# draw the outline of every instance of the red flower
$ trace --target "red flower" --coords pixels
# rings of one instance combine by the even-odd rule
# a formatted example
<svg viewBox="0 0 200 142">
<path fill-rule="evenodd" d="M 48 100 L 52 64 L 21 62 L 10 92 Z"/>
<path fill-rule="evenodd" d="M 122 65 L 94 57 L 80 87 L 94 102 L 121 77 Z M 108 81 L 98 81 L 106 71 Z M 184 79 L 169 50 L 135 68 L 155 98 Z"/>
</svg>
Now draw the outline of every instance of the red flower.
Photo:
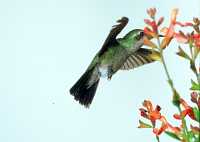
<svg viewBox="0 0 200 142">
<path fill-rule="evenodd" d="M 194 34 L 193 33 L 192 38 L 194 41 L 195 46 L 200 49 L 200 34 Z"/>
<path fill-rule="evenodd" d="M 161 109 L 159 105 L 158 107 L 158 105 L 154 108 L 151 102 L 151 101 L 146 100 L 143 102 L 143 106 L 146 108 L 141 108 L 139 109 L 142 117 L 149 119 L 152 123 L 153 127 L 154 125 L 155 127 L 156 121 L 161 121 L 161 127 L 157 128 L 153 128 L 153 132 L 157 135 L 159 135 L 163 132 L 167 130 L 169 130 L 169 131 L 174 133 L 178 135 L 180 133 L 181 129 L 178 127 L 174 127 L 169 123 L 167 122 L 166 118 L 162 115 L 161 115 L 160 111 Z M 140 128 L 148 128 L 146 127 L 141 127 L 141 126 L 140 124 Z"/>
<path fill-rule="evenodd" d="M 182 114 L 174 114 L 174 118 L 177 119 L 179 119 L 180 120 L 182 116 L 184 118 L 187 114 L 191 119 L 196 120 L 195 117 L 192 107 L 189 106 L 184 100 L 180 98 L 180 104 L 183 106 L 184 110 L 180 113 Z"/>
<path fill-rule="evenodd" d="M 167 130 L 174 133 L 174 134 L 178 135 L 181 131 L 182 130 L 178 127 L 174 127 L 170 124 L 169 124 L 164 116 L 161 116 L 160 120 L 162 123 L 161 127 L 159 128 L 154 128 L 153 131 L 156 135 L 159 135 L 163 132 Z"/>
<path fill-rule="evenodd" d="M 191 101 L 197 105 L 200 110 L 200 97 L 197 92 L 192 92 L 191 95 Z"/>
<path fill-rule="evenodd" d="M 152 32 L 155 33 L 157 33 L 157 30 L 158 26 L 154 20 L 152 21 L 151 21 L 148 19 L 144 19 L 144 22 L 152 28 Z"/>
<path fill-rule="evenodd" d="M 178 13 L 178 9 L 173 9 L 171 14 L 171 18 L 169 27 L 167 27 L 169 28 L 165 27 L 160 30 L 164 33 L 165 38 L 163 40 L 161 44 L 161 47 L 164 48 L 169 44 L 172 38 L 178 39 L 176 40 L 179 42 L 185 43 L 188 42 L 188 38 L 179 32 L 180 33 L 175 32 L 175 26 L 178 25 L 183 27 L 186 26 L 193 26 L 193 24 L 189 22 L 183 23 L 176 21 L 176 18 Z"/>
<path fill-rule="evenodd" d="M 144 33 L 148 36 L 152 37 L 150 38 L 158 36 L 158 25 L 159 27 L 162 23 L 164 19 L 162 16 L 158 21 L 157 23 L 155 20 L 156 9 L 155 8 L 151 8 L 147 10 L 148 15 L 151 17 L 151 20 L 147 19 L 144 19 L 144 22 L 150 27 L 145 27 L 144 29 Z"/>
<path fill-rule="evenodd" d="M 148 119 L 152 121 L 150 122 L 154 122 L 153 123 L 158 119 L 160 119 L 161 115 L 159 111 L 161 110 L 160 106 L 156 106 L 156 108 L 154 109 L 152 104 L 151 101 L 146 100 L 143 102 L 143 106 L 147 109 L 141 108 L 139 109 L 141 114 L 142 117 L 143 115 L 143 117 Z"/>
</svg>

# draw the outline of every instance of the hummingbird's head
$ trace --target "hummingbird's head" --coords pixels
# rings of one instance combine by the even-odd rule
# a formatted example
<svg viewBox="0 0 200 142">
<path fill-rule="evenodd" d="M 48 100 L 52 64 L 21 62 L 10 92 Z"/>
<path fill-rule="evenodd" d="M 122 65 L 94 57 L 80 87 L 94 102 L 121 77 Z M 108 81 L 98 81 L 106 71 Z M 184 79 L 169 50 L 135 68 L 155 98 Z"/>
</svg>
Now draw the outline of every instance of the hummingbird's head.
<svg viewBox="0 0 200 142">
<path fill-rule="evenodd" d="M 143 44 L 143 40 L 146 35 L 145 35 L 143 30 L 139 29 L 135 29 L 131 31 L 126 35 L 122 38 L 118 40 L 119 43 L 127 48 L 132 48 L 136 46 L 139 47 L 137 46 L 142 46 Z"/>
<path fill-rule="evenodd" d="M 133 37 L 135 41 L 138 41 L 143 39 L 145 35 L 143 30 L 139 29 L 137 29 L 136 28 L 135 33 Z"/>
</svg>

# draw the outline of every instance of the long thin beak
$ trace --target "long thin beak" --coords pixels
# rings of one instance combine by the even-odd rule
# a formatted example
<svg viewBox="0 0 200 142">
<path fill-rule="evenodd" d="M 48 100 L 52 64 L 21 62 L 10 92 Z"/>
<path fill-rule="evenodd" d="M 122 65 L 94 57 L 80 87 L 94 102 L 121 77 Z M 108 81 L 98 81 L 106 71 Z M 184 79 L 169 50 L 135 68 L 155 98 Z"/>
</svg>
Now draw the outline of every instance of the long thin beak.
<svg viewBox="0 0 200 142">
<path fill-rule="evenodd" d="M 153 37 L 152 36 L 144 34 L 146 35 L 143 36 L 146 36 L 150 41 Z M 159 37 L 163 37 L 165 36 L 160 34 Z"/>
</svg>

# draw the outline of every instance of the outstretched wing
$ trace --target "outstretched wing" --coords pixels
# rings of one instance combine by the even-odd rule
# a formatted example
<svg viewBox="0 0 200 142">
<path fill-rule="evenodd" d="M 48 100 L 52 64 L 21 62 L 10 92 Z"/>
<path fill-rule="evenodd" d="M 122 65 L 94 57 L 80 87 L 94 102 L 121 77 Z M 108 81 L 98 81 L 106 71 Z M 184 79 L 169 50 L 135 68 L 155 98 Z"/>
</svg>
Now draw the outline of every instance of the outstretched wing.
<svg viewBox="0 0 200 142">
<path fill-rule="evenodd" d="M 141 66 L 145 64 L 151 63 L 152 62 L 156 60 L 152 59 L 150 55 L 153 53 L 148 49 L 140 48 L 140 49 L 136 51 L 136 52 L 129 55 L 127 59 L 124 63 L 121 68 L 121 70 L 128 70 Z"/>
<path fill-rule="evenodd" d="M 112 28 L 103 45 L 99 53 L 99 57 L 100 56 L 109 48 L 109 45 L 113 45 L 113 44 L 117 43 L 116 36 L 117 38 L 117 36 L 127 24 L 128 23 L 128 19 L 127 17 L 123 17 L 117 21 L 118 24 L 119 22 L 119 24 L 112 26 Z"/>
</svg>

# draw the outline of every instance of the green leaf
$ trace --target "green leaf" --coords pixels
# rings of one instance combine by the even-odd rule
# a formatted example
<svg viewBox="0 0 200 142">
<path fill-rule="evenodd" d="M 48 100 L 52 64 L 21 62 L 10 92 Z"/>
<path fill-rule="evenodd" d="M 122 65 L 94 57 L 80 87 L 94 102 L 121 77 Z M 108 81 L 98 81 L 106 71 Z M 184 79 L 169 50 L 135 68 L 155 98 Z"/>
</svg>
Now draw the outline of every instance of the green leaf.
<svg viewBox="0 0 200 142">
<path fill-rule="evenodd" d="M 192 80 L 191 79 L 192 88 L 191 86 L 190 90 L 196 90 L 200 91 L 200 84 L 197 83 Z"/>
<path fill-rule="evenodd" d="M 175 139 L 180 141 L 181 140 L 176 134 L 169 131 L 165 131 L 165 135 L 166 134 L 171 137 Z"/>
<path fill-rule="evenodd" d="M 195 73 L 197 73 L 196 66 L 195 67 L 195 62 L 192 60 L 190 60 L 190 66 L 191 70 Z"/>
<path fill-rule="evenodd" d="M 189 131 L 187 137 L 188 135 L 189 141 L 190 142 L 198 142 L 200 141 L 196 141 L 196 139 L 195 134 L 191 131 Z"/>
<path fill-rule="evenodd" d="M 177 89 L 173 89 L 173 95 L 172 102 L 175 106 L 179 107 L 180 105 L 180 96 L 176 90 Z"/>
<path fill-rule="evenodd" d="M 196 121 L 200 122 L 200 111 L 197 107 L 193 107 L 193 111 L 195 116 Z"/>
<path fill-rule="evenodd" d="M 141 124 L 137 127 L 140 128 L 153 128 L 151 125 L 146 123 L 141 120 L 139 120 L 139 124 Z"/>
<path fill-rule="evenodd" d="M 178 49 L 179 49 L 177 53 L 175 54 L 179 55 L 179 56 L 189 60 L 190 60 L 192 59 L 188 56 L 190 55 L 187 55 L 187 54 L 179 45 Z"/>
<path fill-rule="evenodd" d="M 194 49 L 194 59 L 196 59 L 196 58 L 199 54 L 200 53 L 200 49 L 196 47 Z"/>
</svg>

